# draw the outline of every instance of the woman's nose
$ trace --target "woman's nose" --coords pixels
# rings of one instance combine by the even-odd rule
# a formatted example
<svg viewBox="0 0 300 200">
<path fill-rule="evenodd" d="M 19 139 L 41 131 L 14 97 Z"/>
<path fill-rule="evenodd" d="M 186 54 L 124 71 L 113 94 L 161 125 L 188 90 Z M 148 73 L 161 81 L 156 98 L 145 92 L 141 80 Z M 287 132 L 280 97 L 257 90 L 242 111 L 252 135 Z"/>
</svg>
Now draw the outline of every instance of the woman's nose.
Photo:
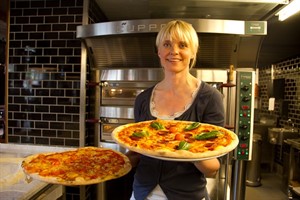
<svg viewBox="0 0 300 200">
<path fill-rule="evenodd" d="M 171 48 L 171 52 L 170 53 L 174 55 L 175 53 L 175 55 L 178 54 L 179 50 L 179 49 L 177 45 L 173 45 Z"/>
</svg>

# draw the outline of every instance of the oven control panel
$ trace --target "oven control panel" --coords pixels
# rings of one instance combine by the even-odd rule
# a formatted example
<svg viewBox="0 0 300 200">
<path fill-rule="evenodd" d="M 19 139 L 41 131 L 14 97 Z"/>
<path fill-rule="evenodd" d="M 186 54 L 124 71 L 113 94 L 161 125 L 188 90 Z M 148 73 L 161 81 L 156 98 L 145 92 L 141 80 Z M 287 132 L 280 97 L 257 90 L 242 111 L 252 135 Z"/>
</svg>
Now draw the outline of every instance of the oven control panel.
<svg viewBox="0 0 300 200">
<path fill-rule="evenodd" d="M 236 121 L 235 132 L 238 136 L 239 140 L 239 144 L 235 150 L 235 158 L 238 160 L 251 160 L 252 152 L 252 139 L 253 133 L 254 111 L 254 97 L 255 75 L 255 71 L 237 71 L 237 75 L 236 94 L 237 101 L 236 110 Z"/>
</svg>

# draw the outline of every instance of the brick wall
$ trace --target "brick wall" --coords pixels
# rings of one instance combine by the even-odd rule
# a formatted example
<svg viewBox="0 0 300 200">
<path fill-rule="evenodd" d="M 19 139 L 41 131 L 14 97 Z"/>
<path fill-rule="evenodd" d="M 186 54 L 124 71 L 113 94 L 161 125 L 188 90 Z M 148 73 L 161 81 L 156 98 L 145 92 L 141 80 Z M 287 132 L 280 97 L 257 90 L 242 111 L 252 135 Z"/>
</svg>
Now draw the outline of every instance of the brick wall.
<svg viewBox="0 0 300 200">
<path fill-rule="evenodd" d="M 79 146 L 79 113 L 81 42 L 76 39 L 76 26 L 81 25 L 82 19 L 83 0 L 32 0 L 25 1 L 15 0 L 11 0 L 10 33 L 9 80 L 8 125 L 9 129 L 8 138 L 9 142 L 16 143 L 24 143 L 48 145 L 71 146 Z"/>
<path fill-rule="evenodd" d="M 259 70 L 259 76 L 260 96 L 261 112 L 277 116 L 279 119 L 278 125 L 282 127 L 288 124 L 286 119 L 291 119 L 294 124 L 296 128 L 300 128 L 300 56 L 296 56 L 294 57 L 278 63 L 272 66 L 268 66 Z M 275 107 L 274 111 L 268 111 L 269 100 L 268 89 L 268 85 L 271 81 L 272 74 L 274 79 L 285 79 L 284 90 L 284 99 L 280 100 L 281 99 L 275 99 Z M 282 112 L 286 112 L 288 114 L 283 117 L 281 116 Z M 286 107 L 282 106 L 284 102 L 288 103 Z M 279 88 L 275 88 L 276 90 L 280 90 Z"/>
</svg>

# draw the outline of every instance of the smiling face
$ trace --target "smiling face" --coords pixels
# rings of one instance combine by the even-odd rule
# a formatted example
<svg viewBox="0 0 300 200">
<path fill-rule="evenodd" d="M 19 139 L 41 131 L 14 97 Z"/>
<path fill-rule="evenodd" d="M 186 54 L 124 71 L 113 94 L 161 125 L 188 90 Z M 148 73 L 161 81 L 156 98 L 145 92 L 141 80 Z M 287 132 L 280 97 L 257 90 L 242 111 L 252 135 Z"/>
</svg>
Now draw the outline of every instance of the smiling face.
<svg viewBox="0 0 300 200">
<path fill-rule="evenodd" d="M 189 47 L 186 42 L 180 40 L 175 38 L 171 39 L 173 40 L 166 40 L 161 43 L 158 48 L 158 55 L 160 59 L 161 64 L 165 69 L 166 70 L 174 71 L 178 72 L 187 69 L 189 69 L 191 59 L 194 57 L 193 53 Z"/>
<path fill-rule="evenodd" d="M 158 51 L 158 55 L 160 59 L 161 65 L 167 70 L 176 71 L 178 72 L 193 66 L 195 64 L 196 56 L 198 48 L 198 37 L 196 32 L 191 25 L 183 21 L 177 20 L 176 21 L 172 21 L 162 28 L 158 35 L 156 39 L 156 44 Z"/>
</svg>

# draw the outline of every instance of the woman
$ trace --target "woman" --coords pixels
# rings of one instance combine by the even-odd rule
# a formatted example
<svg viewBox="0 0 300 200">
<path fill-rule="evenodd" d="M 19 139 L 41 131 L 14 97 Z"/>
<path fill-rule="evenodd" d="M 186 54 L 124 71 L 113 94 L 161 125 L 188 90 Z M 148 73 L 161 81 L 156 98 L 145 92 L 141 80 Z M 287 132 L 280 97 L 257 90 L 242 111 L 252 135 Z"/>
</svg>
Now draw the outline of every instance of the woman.
<svg viewBox="0 0 300 200">
<path fill-rule="evenodd" d="M 199 44 L 197 34 L 191 25 L 181 20 L 174 20 L 164 26 L 157 35 L 156 44 L 160 61 L 164 71 L 164 79 L 153 87 L 148 89 L 143 92 L 136 98 L 134 112 L 136 122 L 155 119 L 155 118 L 196 121 L 223 126 L 224 120 L 224 110 L 221 94 L 215 89 L 204 82 L 199 80 L 190 74 L 190 68 L 195 65 L 197 52 Z M 185 162 L 165 161 L 144 156 L 133 152 L 129 152 L 128 156 L 136 170 L 134 178 L 132 199 L 140 200 L 149 199 L 189 200 L 200 200 L 205 197 L 206 181 L 205 177 L 214 175 L 218 170 L 220 166 L 219 160 L 215 158 L 209 160 L 193 162 Z"/>
</svg>

